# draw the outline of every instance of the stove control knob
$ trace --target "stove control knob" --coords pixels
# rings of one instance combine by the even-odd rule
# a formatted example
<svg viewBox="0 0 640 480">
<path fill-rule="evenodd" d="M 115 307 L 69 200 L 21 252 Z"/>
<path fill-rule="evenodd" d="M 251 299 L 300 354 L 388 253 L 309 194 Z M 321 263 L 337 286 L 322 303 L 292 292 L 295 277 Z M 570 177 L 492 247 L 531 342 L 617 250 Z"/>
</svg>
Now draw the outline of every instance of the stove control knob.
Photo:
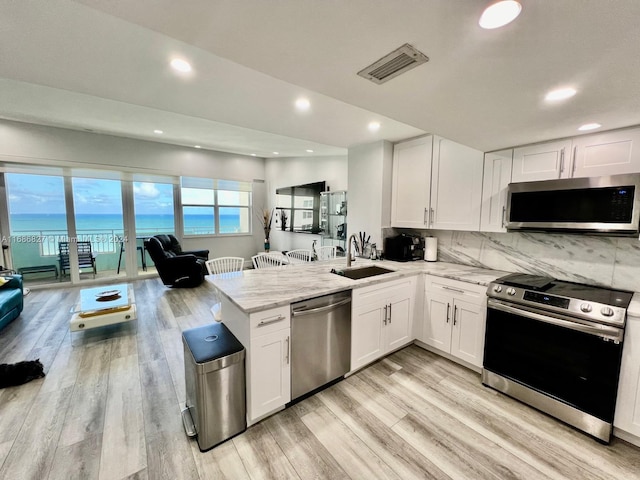
<svg viewBox="0 0 640 480">
<path fill-rule="evenodd" d="M 502 287 L 501 285 L 498 285 L 494 286 L 493 290 L 495 293 L 499 293 L 502 292 Z"/>
<path fill-rule="evenodd" d="M 511 287 L 507 289 L 506 293 L 511 296 L 512 296 L 516 294 L 516 290 L 512 287 Z"/>
<path fill-rule="evenodd" d="M 603 316 L 610 317 L 614 315 L 614 312 L 612 308 L 608 307 L 604 307 L 601 309 L 601 313 Z"/>
<path fill-rule="evenodd" d="M 582 303 L 580 306 L 580 310 L 585 313 L 588 313 L 592 311 L 592 307 L 590 304 L 586 303 Z"/>
</svg>

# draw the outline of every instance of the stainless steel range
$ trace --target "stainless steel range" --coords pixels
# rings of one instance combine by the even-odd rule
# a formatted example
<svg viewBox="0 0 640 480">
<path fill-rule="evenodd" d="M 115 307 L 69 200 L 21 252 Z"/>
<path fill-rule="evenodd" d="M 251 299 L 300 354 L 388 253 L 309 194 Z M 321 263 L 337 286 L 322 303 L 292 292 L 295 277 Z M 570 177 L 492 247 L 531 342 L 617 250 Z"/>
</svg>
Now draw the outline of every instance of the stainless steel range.
<svg viewBox="0 0 640 480">
<path fill-rule="evenodd" d="M 604 442 L 609 442 L 612 429 L 617 393 L 627 308 L 633 293 L 556 280 L 549 277 L 512 273 L 493 282 L 488 286 L 487 321 L 482 382 L 580 429 Z"/>
</svg>

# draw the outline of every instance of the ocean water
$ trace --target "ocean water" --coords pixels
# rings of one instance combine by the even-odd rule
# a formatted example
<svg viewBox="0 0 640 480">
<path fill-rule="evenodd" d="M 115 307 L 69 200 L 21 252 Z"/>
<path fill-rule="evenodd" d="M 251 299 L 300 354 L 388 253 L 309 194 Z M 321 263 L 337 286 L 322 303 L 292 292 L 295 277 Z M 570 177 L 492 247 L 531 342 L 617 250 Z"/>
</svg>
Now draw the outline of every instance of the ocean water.
<svg viewBox="0 0 640 480">
<path fill-rule="evenodd" d="M 10 219 L 11 235 L 65 235 L 67 230 L 66 223 L 66 214 L 11 214 Z M 123 234 L 123 215 L 103 214 L 77 214 L 76 219 L 76 228 L 79 234 Z M 174 215 L 136 215 L 136 227 L 137 235 L 174 232 Z M 187 214 L 184 218 L 185 234 L 201 234 L 214 233 L 211 223 L 211 217 L 206 215 L 191 215 Z M 233 233 L 239 230 L 240 222 L 240 214 L 236 215 L 220 215 L 220 233 Z"/>
</svg>

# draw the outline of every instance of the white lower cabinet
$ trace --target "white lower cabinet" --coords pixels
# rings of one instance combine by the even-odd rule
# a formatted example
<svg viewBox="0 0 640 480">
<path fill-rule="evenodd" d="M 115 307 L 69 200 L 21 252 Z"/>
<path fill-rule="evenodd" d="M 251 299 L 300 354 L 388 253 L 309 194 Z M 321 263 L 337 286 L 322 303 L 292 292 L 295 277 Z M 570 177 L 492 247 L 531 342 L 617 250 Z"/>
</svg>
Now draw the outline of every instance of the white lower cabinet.
<svg viewBox="0 0 640 480">
<path fill-rule="evenodd" d="M 425 283 L 424 312 L 424 320 L 422 332 L 418 339 L 424 343 L 455 358 L 479 368 L 482 368 L 486 314 L 486 287 L 427 275 Z"/>
<path fill-rule="evenodd" d="M 628 316 L 626 327 L 623 347 L 622 362 L 614 422 L 615 430 L 614 434 L 640 445 L 640 317 L 634 317 Z M 637 438 L 627 438 L 621 431 L 630 434 Z"/>
<path fill-rule="evenodd" d="M 290 359 L 291 350 L 290 339 L 290 305 L 279 307 L 247 315 L 225 297 L 222 297 L 223 322 L 245 347 L 246 353 L 245 361 L 246 379 L 247 421 L 249 426 L 270 414 L 282 409 L 291 400 Z"/>
<path fill-rule="evenodd" d="M 352 332 L 351 355 L 351 370 L 355 370 L 412 341 L 413 311 L 416 283 L 416 276 L 404 279 L 395 280 L 353 290 L 352 299 Z"/>
<path fill-rule="evenodd" d="M 273 333 L 256 337 L 251 339 L 251 399 L 248 408 L 250 418 L 256 419 L 283 406 L 291 400 L 290 363 L 290 330 L 287 328 Z"/>
</svg>

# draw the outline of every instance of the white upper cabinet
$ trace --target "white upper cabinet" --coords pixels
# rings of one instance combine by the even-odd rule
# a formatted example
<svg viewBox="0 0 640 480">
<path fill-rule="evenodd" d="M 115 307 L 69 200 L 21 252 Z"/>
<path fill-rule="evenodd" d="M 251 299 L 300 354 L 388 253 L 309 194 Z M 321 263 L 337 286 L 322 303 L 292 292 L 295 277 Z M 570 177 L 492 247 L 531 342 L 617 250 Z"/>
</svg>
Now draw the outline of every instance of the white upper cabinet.
<svg viewBox="0 0 640 480">
<path fill-rule="evenodd" d="M 484 168 L 482 197 L 480 231 L 487 232 L 506 232 L 505 223 L 507 186 L 511 182 L 513 149 L 507 149 L 502 151 L 487 153 L 484 158 Z"/>
<path fill-rule="evenodd" d="M 428 211 L 430 205 L 431 166 L 432 162 L 433 136 L 427 136 L 394 145 L 393 168 L 391 225 L 395 227 L 418 228 L 428 228 Z"/>
<path fill-rule="evenodd" d="M 574 138 L 573 143 L 573 154 L 572 177 L 592 177 L 640 172 L 640 129 L 636 128 L 583 136 Z"/>
<path fill-rule="evenodd" d="M 483 165 L 483 152 L 471 148 L 440 137 L 434 137 L 433 159 L 431 189 L 431 221 L 430 228 L 452 230 L 479 231 L 480 221 Z"/>
<path fill-rule="evenodd" d="M 512 183 L 531 181 L 546 180 L 562 178 L 568 178 L 570 175 L 570 164 L 571 140 L 562 140 L 547 143 L 521 147 L 514 149 L 513 158 Z"/>
<path fill-rule="evenodd" d="M 394 145 L 391 225 L 395 227 L 414 228 L 430 228 L 454 230 L 479 230 L 482 181 L 482 163 L 483 153 L 440 137 L 428 136 L 413 140 Z"/>
</svg>

